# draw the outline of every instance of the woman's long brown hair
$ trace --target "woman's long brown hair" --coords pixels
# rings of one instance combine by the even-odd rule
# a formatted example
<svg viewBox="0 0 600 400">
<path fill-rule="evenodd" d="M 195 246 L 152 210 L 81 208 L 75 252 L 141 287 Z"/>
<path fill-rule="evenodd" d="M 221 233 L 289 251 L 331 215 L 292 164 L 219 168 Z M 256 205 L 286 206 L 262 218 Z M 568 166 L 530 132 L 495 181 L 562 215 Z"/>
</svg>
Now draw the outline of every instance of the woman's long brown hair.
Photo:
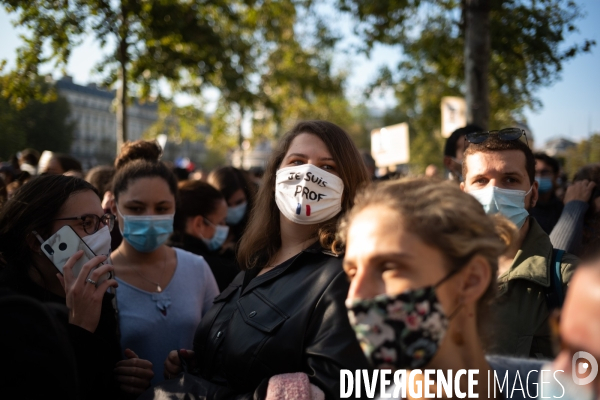
<svg viewBox="0 0 600 400">
<path fill-rule="evenodd" d="M 325 121 L 304 121 L 297 124 L 283 136 L 271 157 L 264 175 L 262 184 L 257 194 L 251 213 L 248 225 L 242 237 L 238 251 L 238 261 L 241 268 L 245 270 L 257 267 L 260 261 L 266 262 L 272 258 L 281 246 L 280 225 L 280 213 L 275 201 L 276 174 L 292 142 L 298 135 L 306 133 L 315 135 L 323 141 L 331 154 L 336 164 L 337 171 L 344 184 L 342 199 L 342 211 L 335 217 L 322 223 L 315 234 L 315 240 L 319 238 L 321 245 L 325 248 L 330 248 L 337 253 L 341 252 L 335 237 L 338 219 L 342 215 L 352 207 L 355 195 L 359 187 L 368 182 L 369 177 L 363 161 L 356 147 L 346 132 L 335 124 Z"/>
</svg>

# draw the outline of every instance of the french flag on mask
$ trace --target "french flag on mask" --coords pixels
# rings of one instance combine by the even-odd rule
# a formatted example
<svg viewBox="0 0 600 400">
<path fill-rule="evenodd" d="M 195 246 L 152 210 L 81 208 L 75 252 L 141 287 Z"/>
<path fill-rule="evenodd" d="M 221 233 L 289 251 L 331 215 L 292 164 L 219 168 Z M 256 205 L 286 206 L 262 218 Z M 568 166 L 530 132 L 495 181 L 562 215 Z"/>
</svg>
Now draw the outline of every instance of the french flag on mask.
<svg viewBox="0 0 600 400">
<path fill-rule="evenodd" d="M 342 180 L 337 176 L 312 164 L 305 164 L 278 169 L 276 176 L 276 187 L 275 198 L 278 208 L 285 217 L 295 223 L 307 225 L 323 222 L 335 217 L 341 210 L 341 201 L 344 185 Z"/>
</svg>

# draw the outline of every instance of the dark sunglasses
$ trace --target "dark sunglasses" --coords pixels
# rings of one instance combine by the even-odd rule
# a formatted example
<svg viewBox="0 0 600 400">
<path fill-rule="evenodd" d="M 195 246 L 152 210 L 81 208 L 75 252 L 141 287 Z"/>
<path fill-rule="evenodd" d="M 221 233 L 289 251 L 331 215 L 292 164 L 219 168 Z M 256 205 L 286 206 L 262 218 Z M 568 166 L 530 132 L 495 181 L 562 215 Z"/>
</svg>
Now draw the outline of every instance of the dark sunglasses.
<svg viewBox="0 0 600 400">
<path fill-rule="evenodd" d="M 469 133 L 465 135 L 465 140 L 470 143 L 477 144 L 481 143 L 488 139 L 492 135 L 496 135 L 501 140 L 505 141 L 509 141 L 518 140 L 521 136 L 525 136 L 526 143 L 528 146 L 528 140 L 525 131 L 521 129 L 517 128 L 504 128 L 506 129 L 481 132 L 477 132 Z"/>
<path fill-rule="evenodd" d="M 100 217 L 94 214 L 88 214 L 77 217 L 70 217 L 55 219 L 58 220 L 81 220 L 83 223 L 83 228 L 86 233 L 90 235 L 96 233 L 99 229 L 101 222 L 109 228 L 111 232 L 114 226 L 115 216 L 112 214 L 108 213 Z"/>
</svg>

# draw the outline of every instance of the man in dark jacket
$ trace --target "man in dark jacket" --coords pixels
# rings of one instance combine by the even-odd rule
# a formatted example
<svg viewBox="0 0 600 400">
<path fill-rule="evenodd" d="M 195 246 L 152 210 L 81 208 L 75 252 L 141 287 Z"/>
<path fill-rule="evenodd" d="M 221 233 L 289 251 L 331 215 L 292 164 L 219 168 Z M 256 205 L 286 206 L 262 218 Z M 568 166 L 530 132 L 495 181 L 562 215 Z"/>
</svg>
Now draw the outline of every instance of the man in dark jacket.
<svg viewBox="0 0 600 400">
<path fill-rule="evenodd" d="M 535 206 L 538 199 L 538 183 L 535 179 L 535 159 L 529 147 L 519 139 L 522 132 L 510 130 L 477 134 L 465 150 L 463 168 L 465 180 L 460 187 L 478 199 L 488 214 L 500 213 L 514 223 L 519 230 L 516 240 L 499 260 L 498 280 L 499 292 L 495 307 L 497 323 L 494 333 L 492 351 L 499 354 L 526 357 L 553 358 L 553 352 L 548 321 L 551 311 L 547 299 L 548 294 L 559 297 L 565 290 L 578 258 L 566 253 L 556 261 L 550 239 L 535 220 L 529 217 L 528 210 Z M 561 282 L 560 287 L 551 287 L 552 274 L 556 272 Z"/>
</svg>

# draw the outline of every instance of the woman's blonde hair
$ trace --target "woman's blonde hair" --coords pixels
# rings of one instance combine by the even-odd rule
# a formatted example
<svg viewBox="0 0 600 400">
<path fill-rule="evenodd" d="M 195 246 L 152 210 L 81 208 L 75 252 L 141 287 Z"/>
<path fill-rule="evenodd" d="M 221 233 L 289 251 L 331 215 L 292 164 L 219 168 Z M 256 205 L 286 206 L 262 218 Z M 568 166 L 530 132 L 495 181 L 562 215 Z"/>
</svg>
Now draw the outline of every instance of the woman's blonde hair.
<svg viewBox="0 0 600 400">
<path fill-rule="evenodd" d="M 463 192 L 452 182 L 426 178 L 406 178 L 400 180 L 383 182 L 369 186 L 356 197 L 354 208 L 341 220 L 337 236 L 342 243 L 346 242 L 349 227 L 357 214 L 369 207 L 381 206 L 400 216 L 403 226 L 407 227 L 425 243 L 439 250 L 446 257 L 448 272 L 460 269 L 475 255 L 483 256 L 491 267 L 492 278 L 488 287 L 478 302 L 478 320 L 481 326 L 482 319 L 487 313 L 488 305 L 495 297 L 498 266 L 498 259 L 515 240 L 517 233 L 516 226 L 500 215 L 488 216 L 479 202 L 472 196 Z"/>
<path fill-rule="evenodd" d="M 315 135 L 323 141 L 331 154 L 336 165 L 336 169 L 344 185 L 341 205 L 343 214 L 351 208 L 358 188 L 368 182 L 368 174 L 359 152 L 349 136 L 342 128 L 330 122 L 324 121 L 304 121 L 297 124 L 283 136 L 271 157 L 265 172 L 262 184 L 257 194 L 250 216 L 249 223 L 242 237 L 238 251 L 238 261 L 242 271 L 258 266 L 260 262 L 268 262 L 281 246 L 280 227 L 280 214 L 275 201 L 275 193 L 276 173 L 284 158 L 293 140 L 302 133 Z M 336 230 L 339 217 L 337 216 L 319 225 L 314 239 L 319 239 L 323 248 L 331 248 L 337 253 L 341 252 L 341 248 L 336 243 Z"/>
</svg>

